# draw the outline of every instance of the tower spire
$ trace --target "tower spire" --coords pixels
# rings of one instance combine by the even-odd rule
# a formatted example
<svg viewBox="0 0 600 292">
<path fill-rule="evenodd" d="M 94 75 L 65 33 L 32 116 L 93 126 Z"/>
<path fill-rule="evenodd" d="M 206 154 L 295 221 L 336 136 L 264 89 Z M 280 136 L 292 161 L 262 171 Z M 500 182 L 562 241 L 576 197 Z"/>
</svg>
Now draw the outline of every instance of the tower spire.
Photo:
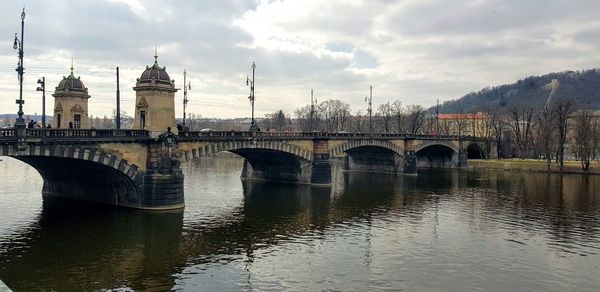
<svg viewBox="0 0 600 292">
<path fill-rule="evenodd" d="M 73 62 L 74 59 L 72 55 L 72 60 L 70 69 L 71 71 L 71 75 L 73 75 L 74 65 L 73 67 L 74 61 Z"/>
<path fill-rule="evenodd" d="M 154 56 L 155 60 L 155 64 L 157 64 L 157 57 L 158 59 L 157 50 L 157 45 L 155 42 L 155 55 Z"/>
</svg>

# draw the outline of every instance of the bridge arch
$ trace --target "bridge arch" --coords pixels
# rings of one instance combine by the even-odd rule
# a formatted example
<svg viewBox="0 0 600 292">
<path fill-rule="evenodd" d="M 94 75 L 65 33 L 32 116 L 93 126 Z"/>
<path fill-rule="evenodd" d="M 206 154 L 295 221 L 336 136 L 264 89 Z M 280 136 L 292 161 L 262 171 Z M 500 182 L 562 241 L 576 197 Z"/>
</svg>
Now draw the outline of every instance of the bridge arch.
<svg viewBox="0 0 600 292">
<path fill-rule="evenodd" d="M 450 149 L 455 153 L 459 153 L 459 149 L 457 144 L 451 141 L 445 140 L 424 140 L 416 145 L 415 146 L 415 152 L 418 152 L 428 147 L 435 146 L 441 146 L 446 147 Z"/>
<path fill-rule="evenodd" d="M 403 149 L 396 145 L 388 141 L 380 140 L 351 140 L 340 145 L 333 147 L 330 151 L 330 155 L 333 157 L 338 156 L 346 152 L 355 148 L 366 147 L 373 147 L 384 148 L 395 153 L 400 156 L 403 156 Z"/>
<path fill-rule="evenodd" d="M 273 140 L 234 140 L 232 141 L 215 142 L 195 147 L 181 153 L 184 161 L 187 161 L 206 156 L 211 156 L 220 152 L 227 151 L 239 155 L 245 159 L 244 166 L 241 178 L 304 183 L 313 183 L 313 153 L 298 146 L 285 142 Z"/>
<path fill-rule="evenodd" d="M 369 140 L 352 140 L 336 146 L 330 150 L 330 156 L 334 157 L 344 155 L 344 169 L 349 170 L 353 170 L 375 172 L 382 172 L 401 173 L 405 172 L 404 152 L 402 148 L 388 141 L 371 139 Z"/>
<path fill-rule="evenodd" d="M 182 151 L 181 155 L 184 161 L 192 160 L 200 157 L 211 156 L 217 153 L 225 151 L 233 152 L 242 149 L 257 149 L 270 150 L 285 153 L 308 161 L 312 161 L 312 152 L 301 148 L 295 145 L 280 141 L 264 140 L 259 141 L 253 140 L 235 140 L 231 141 L 215 142 L 198 146 L 186 151 Z"/>
<path fill-rule="evenodd" d="M 139 207 L 143 205 L 142 197 L 144 178 L 144 173 L 139 167 L 116 155 L 106 152 L 98 147 L 79 145 L 42 145 L 28 146 L 25 150 L 20 150 L 11 145 L 0 145 L 0 156 L 8 156 L 24 162 L 36 169 L 44 181 L 42 193 L 44 197 L 58 197 L 98 202 L 131 207 Z"/>
<path fill-rule="evenodd" d="M 469 159 L 485 159 L 486 157 L 487 156 L 483 146 L 476 142 L 472 142 L 466 147 L 467 157 Z"/>
<path fill-rule="evenodd" d="M 458 148 L 452 143 L 448 141 L 427 141 L 415 147 L 415 152 L 417 167 L 428 168 L 453 168 L 458 166 L 459 158 L 459 153 Z"/>
</svg>

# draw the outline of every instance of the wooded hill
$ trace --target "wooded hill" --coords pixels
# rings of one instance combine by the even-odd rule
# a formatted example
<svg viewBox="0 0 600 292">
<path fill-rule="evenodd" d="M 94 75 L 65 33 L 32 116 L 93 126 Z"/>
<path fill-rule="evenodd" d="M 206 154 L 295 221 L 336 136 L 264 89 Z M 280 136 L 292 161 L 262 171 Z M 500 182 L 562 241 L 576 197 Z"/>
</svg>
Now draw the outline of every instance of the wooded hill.
<svg viewBox="0 0 600 292">
<path fill-rule="evenodd" d="M 534 107 L 542 108 L 548 97 L 550 91 L 546 85 L 553 81 L 551 79 L 557 79 L 560 84 L 555 93 L 553 99 L 573 99 L 578 103 L 583 104 L 587 107 L 595 109 L 600 109 L 600 69 L 593 69 L 581 71 L 568 71 L 556 73 L 552 73 L 541 76 L 532 76 L 517 81 L 516 83 L 484 88 L 478 92 L 473 92 L 455 100 L 447 101 L 440 105 L 440 113 L 479 112 L 483 107 L 490 106 L 505 109 L 513 105 L 517 105 L 525 103 Z"/>
</svg>

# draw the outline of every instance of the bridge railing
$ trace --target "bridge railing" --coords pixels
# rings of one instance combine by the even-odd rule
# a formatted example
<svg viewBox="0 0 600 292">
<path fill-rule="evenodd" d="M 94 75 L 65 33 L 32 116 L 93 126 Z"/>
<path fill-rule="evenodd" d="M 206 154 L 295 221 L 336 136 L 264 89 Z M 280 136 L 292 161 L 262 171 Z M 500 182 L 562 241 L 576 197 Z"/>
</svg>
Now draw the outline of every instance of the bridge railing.
<svg viewBox="0 0 600 292">
<path fill-rule="evenodd" d="M 184 139 L 192 140 L 196 139 L 227 138 L 250 138 L 254 137 L 263 138 L 276 138 L 299 139 L 322 138 L 361 139 L 369 138 L 382 139 L 411 139 L 409 138 L 428 140 L 458 140 L 460 136 L 450 135 L 446 136 L 440 135 L 421 135 L 390 133 L 375 133 L 371 134 L 367 133 L 347 133 L 307 132 L 261 132 L 239 131 L 207 131 L 205 132 L 179 132 L 179 137 Z M 473 137 L 469 137 L 463 136 L 463 138 L 476 139 Z"/>
<path fill-rule="evenodd" d="M 6 129 L 0 129 L 0 140 L 12 140 L 16 139 L 16 132 L 14 128 L 8 128 Z"/>
<path fill-rule="evenodd" d="M 104 138 L 109 139 L 113 138 L 118 139 L 126 138 L 127 139 L 147 139 L 149 136 L 149 132 L 145 130 L 127 130 L 105 129 L 26 129 L 26 137 L 29 138 L 56 139 L 102 139 Z"/>
<path fill-rule="evenodd" d="M 316 139 L 320 138 L 339 139 L 408 139 L 435 140 L 456 140 L 460 139 L 469 140 L 483 140 L 481 138 L 466 136 L 461 137 L 454 135 L 421 135 L 390 133 L 353 133 L 339 132 L 335 133 L 319 132 L 262 132 L 240 131 L 200 131 L 198 132 L 179 132 L 178 134 L 181 139 L 186 140 L 238 139 L 250 138 L 277 139 Z M 26 138 L 57 139 L 118 139 L 133 140 L 146 139 L 150 137 L 150 133 L 146 130 L 102 129 L 26 129 Z M 14 128 L 7 128 L 5 129 L 0 129 L 0 140 L 14 140 L 16 137 L 16 132 Z"/>
</svg>

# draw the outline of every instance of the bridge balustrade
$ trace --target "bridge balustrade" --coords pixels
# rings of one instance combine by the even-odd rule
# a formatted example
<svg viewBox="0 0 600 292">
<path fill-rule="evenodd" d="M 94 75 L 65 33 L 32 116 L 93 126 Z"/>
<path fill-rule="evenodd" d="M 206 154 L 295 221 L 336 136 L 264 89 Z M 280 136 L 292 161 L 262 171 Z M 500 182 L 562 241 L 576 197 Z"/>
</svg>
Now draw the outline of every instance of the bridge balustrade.
<svg viewBox="0 0 600 292">
<path fill-rule="evenodd" d="M 12 140 L 16 137 L 16 133 L 14 128 L 10 128 L 12 129 L 0 129 L 0 139 L 7 140 Z"/>
<path fill-rule="evenodd" d="M 179 132 L 178 135 L 182 138 L 208 138 L 229 137 L 242 138 L 247 137 L 249 138 L 254 137 L 267 138 L 271 137 L 276 138 L 298 139 L 323 138 L 361 139 L 370 138 L 375 138 L 379 139 L 383 138 L 396 139 L 411 139 L 434 140 L 456 140 L 460 138 L 455 135 L 449 135 L 445 136 L 441 135 L 404 134 L 396 133 L 375 133 L 371 134 L 367 133 L 339 133 L 317 132 L 262 132 L 240 131 L 208 131 L 204 132 Z M 463 136 L 462 139 L 467 139 L 474 140 L 474 137 Z"/>
<path fill-rule="evenodd" d="M 482 141 L 485 139 L 476 137 L 449 135 L 446 136 L 438 135 L 404 134 L 394 133 L 339 133 L 317 132 L 262 132 L 240 131 L 209 131 L 205 132 L 178 132 L 179 138 L 187 138 L 192 140 L 195 138 L 217 139 L 222 138 L 270 138 L 303 139 L 334 138 L 343 139 L 379 139 L 383 138 L 392 139 L 410 139 L 433 140 L 456 140 L 460 139 L 474 141 Z M 108 139 L 112 138 L 141 139 L 146 139 L 150 137 L 149 132 L 145 130 L 89 129 L 39 129 L 26 129 L 26 137 L 30 137 L 48 139 L 87 139 L 104 138 Z M 14 128 L 0 129 L 0 140 L 13 140 L 16 136 L 16 132 Z"/>
<path fill-rule="evenodd" d="M 138 138 L 143 139 L 147 139 L 149 135 L 148 131 L 142 130 L 127 130 L 105 129 L 26 129 L 25 135 L 29 138 L 56 139 L 86 139 L 121 138 L 125 137 L 134 139 Z"/>
</svg>

